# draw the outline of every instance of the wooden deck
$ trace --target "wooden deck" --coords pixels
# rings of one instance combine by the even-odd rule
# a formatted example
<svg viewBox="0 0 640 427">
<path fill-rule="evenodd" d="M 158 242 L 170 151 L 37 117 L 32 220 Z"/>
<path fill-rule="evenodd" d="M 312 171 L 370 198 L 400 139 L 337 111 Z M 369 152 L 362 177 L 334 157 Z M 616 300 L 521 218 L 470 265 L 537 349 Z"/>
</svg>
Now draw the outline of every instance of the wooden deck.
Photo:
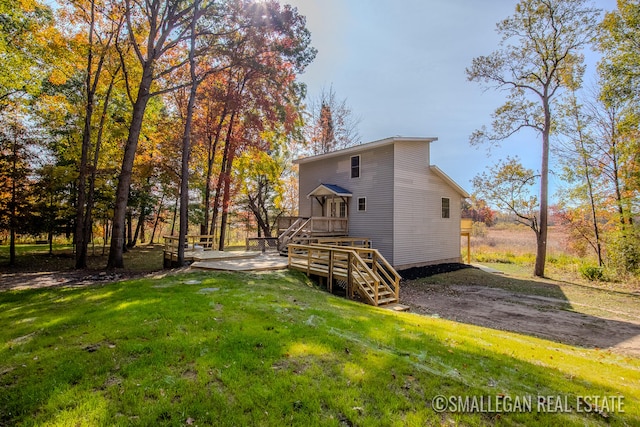
<svg viewBox="0 0 640 427">
<path fill-rule="evenodd" d="M 210 235 L 187 235 L 184 256 L 184 260 L 189 263 L 196 262 L 251 258 L 260 255 L 262 251 L 222 251 L 214 250 L 214 236 Z M 164 236 L 164 247 L 163 252 L 165 268 L 177 267 L 179 239 L 177 236 Z"/>
<path fill-rule="evenodd" d="M 309 245 L 289 244 L 288 249 L 288 268 L 305 272 L 308 275 L 313 275 L 326 278 L 328 290 L 332 291 L 333 283 L 344 284 L 349 298 L 353 298 L 357 293 L 366 303 L 377 306 L 399 303 L 399 288 L 400 276 L 376 249 L 346 246 L 337 246 L 318 244 Z"/>
</svg>

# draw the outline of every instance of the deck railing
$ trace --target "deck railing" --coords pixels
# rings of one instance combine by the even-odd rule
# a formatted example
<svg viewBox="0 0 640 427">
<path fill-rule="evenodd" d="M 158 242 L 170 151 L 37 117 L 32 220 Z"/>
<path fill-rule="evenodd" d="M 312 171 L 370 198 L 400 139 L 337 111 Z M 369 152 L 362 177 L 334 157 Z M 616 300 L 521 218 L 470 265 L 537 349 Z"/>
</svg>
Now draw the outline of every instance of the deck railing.
<svg viewBox="0 0 640 427">
<path fill-rule="evenodd" d="M 317 237 L 324 236 L 344 236 L 348 235 L 348 218 L 320 217 L 313 217 L 309 218 L 299 217 L 284 217 L 279 219 L 278 224 L 280 232 L 278 239 L 278 246 L 280 250 L 284 250 L 289 243 L 310 243 L 316 240 Z M 284 230 L 279 227 L 288 227 Z"/>
<path fill-rule="evenodd" d="M 312 244 L 308 245 L 290 244 L 288 248 L 289 267 L 307 273 L 327 278 L 327 288 L 331 291 L 334 278 L 347 282 L 347 294 L 350 298 L 357 292 L 368 304 L 377 305 L 399 301 L 399 282 L 400 278 L 395 271 L 376 250 L 361 248 Z"/>
<path fill-rule="evenodd" d="M 378 250 L 366 247 L 348 247 L 357 253 L 378 277 L 380 279 L 380 283 L 399 300 L 399 290 L 401 277 L 389 262 L 380 254 Z M 312 244 L 318 246 L 341 247 L 322 244 Z"/>
<path fill-rule="evenodd" d="M 214 250 L 215 246 L 214 237 L 213 235 L 186 235 L 185 251 L 210 250 Z M 164 246 L 163 250 L 164 254 L 164 264 L 165 268 L 170 267 L 178 261 L 179 237 L 177 236 L 163 236 L 164 242 Z"/>
<path fill-rule="evenodd" d="M 346 237 L 319 237 L 314 239 L 313 243 L 334 246 L 345 246 L 363 248 L 371 248 L 371 242 L 369 238 L 354 237 L 348 236 Z"/>
<path fill-rule="evenodd" d="M 310 224 L 310 232 L 317 234 L 321 233 L 332 234 L 341 234 L 348 235 L 348 218 L 328 217 L 312 217 Z"/>
<path fill-rule="evenodd" d="M 259 237 L 255 238 L 246 238 L 246 251 L 259 251 L 264 252 L 273 250 L 274 251 L 278 251 L 278 238 L 274 237 Z"/>
</svg>

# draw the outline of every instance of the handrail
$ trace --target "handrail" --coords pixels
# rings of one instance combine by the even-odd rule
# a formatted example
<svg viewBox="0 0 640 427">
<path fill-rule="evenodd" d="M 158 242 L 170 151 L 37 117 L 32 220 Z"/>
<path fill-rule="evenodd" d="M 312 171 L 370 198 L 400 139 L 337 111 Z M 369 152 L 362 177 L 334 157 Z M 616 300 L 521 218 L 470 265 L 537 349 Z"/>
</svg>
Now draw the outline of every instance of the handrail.
<svg viewBox="0 0 640 427">
<path fill-rule="evenodd" d="M 286 246 L 290 240 L 298 234 L 301 230 L 309 221 L 307 218 L 302 226 L 296 229 L 301 222 L 305 220 L 305 218 L 300 217 L 293 222 L 278 238 L 279 248 L 280 249 Z"/>
<path fill-rule="evenodd" d="M 301 222 L 305 218 L 299 217 L 282 233 L 281 232 L 281 236 L 285 236 Z"/>
<path fill-rule="evenodd" d="M 393 294 L 398 295 L 368 264 L 367 260 L 359 254 L 359 248 L 340 246 L 321 245 L 315 244 L 311 245 L 291 244 L 288 247 L 288 258 L 290 267 L 294 264 L 296 259 L 301 260 L 297 267 L 309 274 L 313 274 L 313 268 L 327 269 L 326 273 L 329 280 L 336 276 L 345 276 L 345 270 L 348 284 L 348 296 L 353 297 L 354 280 L 358 293 L 372 304 L 377 306 L 379 302 L 380 283 Z M 370 295 L 367 289 L 372 292 L 374 296 Z"/>
<path fill-rule="evenodd" d="M 365 262 L 369 261 L 373 271 L 380 280 L 381 284 L 399 300 L 399 286 L 401 277 L 389 262 L 380 253 L 377 249 L 370 248 L 350 247 L 362 257 Z M 323 246 L 337 248 L 344 248 L 344 246 L 334 245 L 327 245 L 320 243 L 313 244 L 313 246 Z"/>
<path fill-rule="evenodd" d="M 361 277 L 366 284 L 373 290 L 374 294 L 373 301 L 376 306 L 378 305 L 379 297 L 379 287 L 380 281 L 378 277 L 369 267 L 366 263 L 359 255 L 355 250 L 351 250 L 352 254 L 351 255 L 352 262 L 355 261 L 355 274 Z M 370 297 L 366 291 L 363 296 L 370 298 Z M 365 276 L 365 272 L 369 278 L 369 280 Z"/>
<path fill-rule="evenodd" d="M 386 276 L 389 282 L 385 281 L 385 285 L 389 285 L 393 284 L 392 292 L 394 293 L 396 299 L 399 301 L 399 286 L 401 278 L 399 274 L 391 264 L 381 255 L 377 249 L 374 249 L 375 256 L 374 259 L 376 263 L 376 267 L 373 271 L 383 271 L 385 276 Z M 379 269 L 377 268 L 378 264 L 385 268 Z"/>
</svg>

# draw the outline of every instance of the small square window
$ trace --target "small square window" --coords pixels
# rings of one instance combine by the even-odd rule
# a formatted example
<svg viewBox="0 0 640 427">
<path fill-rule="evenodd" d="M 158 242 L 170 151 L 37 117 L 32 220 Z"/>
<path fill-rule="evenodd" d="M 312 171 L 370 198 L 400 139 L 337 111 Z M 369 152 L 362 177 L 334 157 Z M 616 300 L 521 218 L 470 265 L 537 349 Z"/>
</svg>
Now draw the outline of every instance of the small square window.
<svg viewBox="0 0 640 427">
<path fill-rule="evenodd" d="M 358 198 L 358 211 L 362 212 L 365 211 L 366 211 L 366 198 L 364 197 L 360 197 L 362 198 Z"/>
<path fill-rule="evenodd" d="M 442 218 L 450 218 L 450 199 L 448 198 L 442 198 Z"/>
<path fill-rule="evenodd" d="M 359 155 L 357 156 L 352 156 L 351 159 L 351 178 L 359 178 L 360 176 L 360 157 Z"/>
</svg>

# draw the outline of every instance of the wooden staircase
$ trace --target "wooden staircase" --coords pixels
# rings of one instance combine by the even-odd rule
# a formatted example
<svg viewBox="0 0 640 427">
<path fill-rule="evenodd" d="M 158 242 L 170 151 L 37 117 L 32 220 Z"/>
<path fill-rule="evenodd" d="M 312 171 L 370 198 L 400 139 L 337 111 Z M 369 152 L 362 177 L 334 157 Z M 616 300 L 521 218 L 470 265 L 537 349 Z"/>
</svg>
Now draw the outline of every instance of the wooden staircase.
<svg viewBox="0 0 640 427">
<path fill-rule="evenodd" d="M 400 276 L 381 254 L 376 249 L 345 246 L 337 246 L 318 244 L 303 245 L 299 244 L 288 244 L 289 268 L 305 272 L 309 275 L 314 275 L 327 278 L 327 289 L 332 292 L 333 282 L 344 283 L 348 297 L 353 298 L 357 293 L 368 305 L 381 306 L 399 303 L 399 288 Z"/>
<path fill-rule="evenodd" d="M 320 239 L 328 237 L 343 237 L 348 236 L 348 219 L 340 217 L 313 217 L 309 218 L 299 217 L 282 217 L 282 223 L 279 219 L 278 226 L 279 233 L 278 242 L 278 249 L 283 256 L 288 255 L 287 246 L 290 244 L 308 244 L 319 241 Z"/>
<path fill-rule="evenodd" d="M 310 218 L 298 218 L 283 232 L 279 234 L 278 241 L 278 249 L 281 255 L 286 256 L 288 252 L 287 248 L 290 243 L 302 243 L 308 236 L 308 226 L 311 220 Z"/>
</svg>

